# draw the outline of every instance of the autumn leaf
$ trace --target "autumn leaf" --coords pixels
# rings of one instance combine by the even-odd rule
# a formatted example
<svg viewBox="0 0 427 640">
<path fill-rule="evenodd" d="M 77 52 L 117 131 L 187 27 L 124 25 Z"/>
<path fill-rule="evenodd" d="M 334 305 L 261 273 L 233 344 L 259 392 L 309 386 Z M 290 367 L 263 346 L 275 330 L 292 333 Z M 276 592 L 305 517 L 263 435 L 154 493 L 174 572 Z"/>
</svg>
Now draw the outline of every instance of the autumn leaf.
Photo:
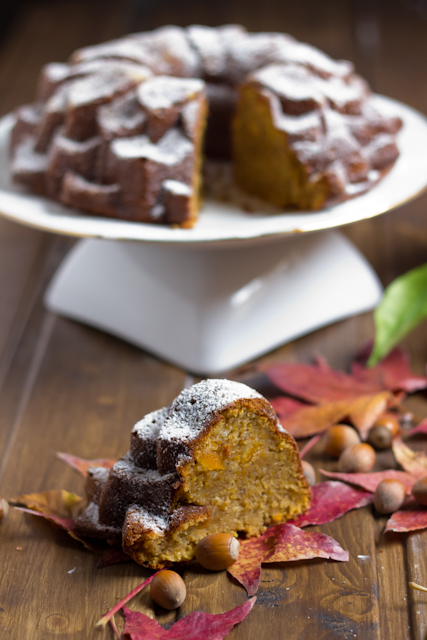
<svg viewBox="0 0 427 640">
<path fill-rule="evenodd" d="M 154 577 L 159 571 L 153 573 L 149 578 L 145 580 L 136 587 L 126 596 L 110 610 L 96 623 L 95 627 L 105 627 L 108 623 L 118 611 L 124 607 L 133 597 L 139 593 L 149 584 L 150 584 Z"/>
<path fill-rule="evenodd" d="M 384 386 L 373 382 L 369 380 L 366 382 L 358 380 L 346 373 L 322 366 L 297 363 L 287 363 L 279 362 L 262 366 L 260 368 L 268 377 L 274 385 L 286 393 L 314 404 L 332 402 L 337 402 L 363 396 L 372 395 L 385 390 Z"/>
<path fill-rule="evenodd" d="M 103 467 L 109 469 L 118 461 L 115 459 L 95 459 L 89 460 L 80 458 L 71 454 L 60 452 L 56 452 L 57 457 L 67 464 L 67 465 L 76 470 L 85 477 L 87 476 L 89 468 L 94 467 Z"/>
<path fill-rule="evenodd" d="M 270 400 L 270 403 L 273 407 L 277 414 L 281 416 L 282 420 L 292 415 L 302 409 L 307 408 L 311 408 L 312 405 L 307 404 L 291 398 L 283 396 L 279 396 Z"/>
<path fill-rule="evenodd" d="M 61 518 L 74 518 L 78 516 L 83 508 L 83 499 L 74 493 L 63 490 L 50 490 L 44 492 L 28 494 L 23 494 L 9 500 L 10 504 L 24 506 L 31 510 L 37 511 L 42 514 L 55 516 Z"/>
<path fill-rule="evenodd" d="M 410 436 L 418 434 L 427 434 L 427 419 L 424 419 L 415 427 L 406 432 L 408 436 Z"/>
<path fill-rule="evenodd" d="M 252 538 L 242 542 L 238 560 L 226 570 L 242 584 L 250 596 L 254 595 L 259 587 L 262 563 L 284 562 L 308 559 L 317 557 L 333 559 L 343 561 L 348 561 L 348 552 L 343 550 L 337 542 L 325 534 L 314 532 L 306 532 L 289 523 L 284 523 L 270 528 L 263 534 L 256 538 Z"/>
<path fill-rule="evenodd" d="M 76 532 L 75 527 L 75 520 L 71 518 L 63 518 L 51 513 L 44 513 L 32 509 L 16 506 L 15 505 L 14 509 L 28 514 L 44 518 L 48 520 L 53 524 L 63 529 L 74 539 L 80 542 L 89 550 L 94 553 L 100 553 L 100 548 L 79 536 Z"/>
<path fill-rule="evenodd" d="M 316 484 L 311 488 L 312 494 L 312 500 L 310 508 L 289 524 L 302 528 L 309 525 L 318 525 L 331 522 L 353 509 L 361 508 L 370 504 L 373 500 L 373 493 L 357 489 L 341 482 L 333 481 L 329 481 Z"/>
<path fill-rule="evenodd" d="M 281 414 L 279 402 L 272 402 L 282 426 L 295 438 L 303 438 L 322 432 L 346 418 L 358 429 L 364 439 L 376 420 L 386 409 L 391 396 L 390 392 L 384 391 L 379 394 L 354 398 L 312 406 L 302 405 L 302 408 L 298 409 L 287 415 Z"/>
<path fill-rule="evenodd" d="M 401 465 L 404 470 L 419 477 L 423 477 L 427 475 L 427 455 L 423 452 L 418 452 L 414 451 L 404 444 L 400 437 L 396 436 L 392 442 L 392 450 L 397 462 Z"/>
<path fill-rule="evenodd" d="M 134 560 L 130 556 L 124 553 L 121 549 L 117 548 L 112 548 L 105 553 L 102 557 L 97 564 L 97 568 L 105 568 L 105 567 L 121 563 L 129 562 Z"/>
<path fill-rule="evenodd" d="M 394 513 L 387 522 L 386 526 L 384 531 L 407 532 L 427 528 L 427 509 L 421 507 L 415 500 L 411 499 L 405 506 L 405 508 Z"/>
<path fill-rule="evenodd" d="M 331 472 L 321 469 L 320 471 L 324 476 L 350 483 L 360 487 L 370 492 L 375 493 L 376 488 L 381 481 L 385 479 L 395 479 L 400 481 L 406 486 L 408 495 L 410 494 L 414 483 L 419 479 L 419 475 L 414 475 L 403 471 L 391 470 L 387 470 L 379 472 L 361 473 L 353 473 Z"/>
<path fill-rule="evenodd" d="M 321 434 L 316 434 L 318 435 L 313 436 L 300 451 L 300 458 L 303 459 L 307 454 L 317 443 L 321 438 Z"/>
<path fill-rule="evenodd" d="M 401 348 L 397 347 L 392 351 L 377 365 L 371 368 L 367 368 L 366 364 L 372 349 L 372 345 L 370 344 L 361 350 L 352 366 L 351 375 L 360 382 L 373 384 L 392 391 L 397 391 L 402 390 L 410 393 L 427 387 L 427 377 L 414 375 L 410 369 L 408 356 Z"/>
<path fill-rule="evenodd" d="M 123 640 L 221 640 L 226 637 L 233 627 L 244 619 L 250 612 L 257 598 L 251 598 L 239 606 L 222 614 L 208 614 L 204 612 L 195 612 L 179 620 L 166 630 L 155 620 L 142 613 L 131 611 L 127 607 L 123 607 L 125 618 L 125 626 L 123 632 Z"/>
</svg>

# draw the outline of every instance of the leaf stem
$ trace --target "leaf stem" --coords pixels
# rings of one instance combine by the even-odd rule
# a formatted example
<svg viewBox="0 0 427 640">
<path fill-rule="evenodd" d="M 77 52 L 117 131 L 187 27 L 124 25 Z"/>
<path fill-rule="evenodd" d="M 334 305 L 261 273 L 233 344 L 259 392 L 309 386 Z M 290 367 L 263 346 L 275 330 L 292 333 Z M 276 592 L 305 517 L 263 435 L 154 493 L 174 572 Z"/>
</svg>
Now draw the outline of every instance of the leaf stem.
<svg viewBox="0 0 427 640">
<path fill-rule="evenodd" d="M 418 584 L 414 582 L 409 582 L 408 584 L 412 589 L 422 591 L 427 592 L 427 588 Z"/>
<path fill-rule="evenodd" d="M 99 620 L 95 625 L 97 627 L 105 627 L 115 614 L 136 595 L 147 585 L 151 582 L 154 577 L 158 572 L 156 572 L 146 580 L 135 588 Z"/>
</svg>

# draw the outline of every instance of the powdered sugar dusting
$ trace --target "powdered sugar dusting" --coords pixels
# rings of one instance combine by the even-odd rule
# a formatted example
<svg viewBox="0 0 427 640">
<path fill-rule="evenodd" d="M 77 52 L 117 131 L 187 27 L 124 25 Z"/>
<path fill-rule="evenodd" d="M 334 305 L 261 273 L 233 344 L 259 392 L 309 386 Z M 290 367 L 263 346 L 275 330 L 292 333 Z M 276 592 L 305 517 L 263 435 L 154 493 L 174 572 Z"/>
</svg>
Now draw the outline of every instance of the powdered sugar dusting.
<svg viewBox="0 0 427 640">
<path fill-rule="evenodd" d="M 187 79 L 164 76 L 157 76 L 140 85 L 137 92 L 137 96 L 140 103 L 143 107 L 149 111 L 153 111 L 169 109 L 175 105 L 180 105 L 193 98 L 198 94 L 202 92 L 204 88 L 204 82 L 197 79 Z"/>
<path fill-rule="evenodd" d="M 187 389 L 184 389 L 171 405 L 169 414 L 160 431 L 160 438 L 164 440 L 188 442 L 195 438 L 211 418 L 212 414 L 241 399 L 263 398 L 262 395 L 245 385 L 237 382 L 223 379 L 209 379 L 201 382 Z"/>
</svg>

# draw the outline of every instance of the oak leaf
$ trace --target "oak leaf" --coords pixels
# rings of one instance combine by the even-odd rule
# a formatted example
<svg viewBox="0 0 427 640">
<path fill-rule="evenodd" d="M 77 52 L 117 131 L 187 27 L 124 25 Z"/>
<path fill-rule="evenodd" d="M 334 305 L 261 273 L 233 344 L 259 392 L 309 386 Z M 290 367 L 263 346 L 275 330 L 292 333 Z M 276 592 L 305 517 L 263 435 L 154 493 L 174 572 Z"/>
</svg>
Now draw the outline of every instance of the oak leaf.
<svg viewBox="0 0 427 640">
<path fill-rule="evenodd" d="M 166 630 L 155 620 L 142 613 L 131 611 L 127 607 L 123 607 L 125 618 L 125 626 L 123 632 L 123 640 L 221 640 L 226 637 L 233 627 L 244 619 L 250 612 L 257 598 L 251 598 L 238 607 L 221 614 L 210 614 L 203 612 L 195 612 L 179 620 Z"/>
<path fill-rule="evenodd" d="M 291 524 L 283 523 L 270 528 L 263 534 L 258 537 L 241 542 L 241 546 L 238 560 L 226 570 L 242 584 L 250 596 L 254 595 L 259 587 L 262 563 L 284 562 L 316 558 L 314 557 L 329 558 L 341 561 L 348 561 L 349 555 L 347 551 L 343 550 L 337 542 L 325 534 L 314 532 L 306 532 Z"/>
<path fill-rule="evenodd" d="M 309 525 L 318 525 L 331 522 L 353 509 L 361 508 L 370 504 L 373 500 L 373 493 L 355 488 L 341 482 L 333 481 L 327 481 L 315 485 L 311 488 L 312 494 L 312 500 L 310 508 L 290 523 L 296 526 L 302 528 Z"/>
<path fill-rule="evenodd" d="M 76 470 L 85 477 L 87 476 L 89 468 L 94 467 L 103 467 L 109 469 L 118 461 L 115 459 L 104 459 L 104 458 L 88 460 L 67 453 L 61 452 L 56 452 L 57 457 L 67 464 L 67 465 Z"/>
</svg>

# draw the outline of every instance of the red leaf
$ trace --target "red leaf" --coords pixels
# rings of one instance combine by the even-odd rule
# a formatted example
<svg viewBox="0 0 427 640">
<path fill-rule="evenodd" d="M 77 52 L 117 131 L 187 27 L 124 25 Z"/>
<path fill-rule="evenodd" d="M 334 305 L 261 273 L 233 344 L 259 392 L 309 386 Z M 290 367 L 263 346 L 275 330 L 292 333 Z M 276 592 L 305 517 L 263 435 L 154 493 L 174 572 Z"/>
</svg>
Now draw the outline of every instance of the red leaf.
<svg viewBox="0 0 427 640">
<path fill-rule="evenodd" d="M 299 410 L 311 406 L 297 400 L 283 396 L 279 396 L 270 400 L 270 403 L 273 407 L 276 412 L 280 417 L 284 419 L 292 415 Z"/>
<path fill-rule="evenodd" d="M 276 386 L 286 393 L 313 403 L 337 402 L 365 395 L 371 395 L 385 390 L 384 386 L 368 381 L 358 381 L 348 374 L 321 366 L 317 366 L 297 363 L 279 363 L 260 366 L 260 368 Z"/>
<path fill-rule="evenodd" d="M 373 494 L 369 492 L 356 489 L 348 485 L 341 482 L 328 481 L 315 485 L 311 488 L 312 494 L 312 500 L 310 508 L 306 512 L 290 523 L 298 527 L 302 528 L 309 525 L 318 525 L 331 522 L 348 512 L 348 511 L 366 506 L 373 501 Z"/>
<path fill-rule="evenodd" d="M 425 434 L 427 434 L 427 419 L 424 419 L 415 427 L 407 432 L 407 435 L 415 435 L 420 433 Z"/>
<path fill-rule="evenodd" d="M 305 406 L 283 417 L 279 410 L 275 407 L 282 425 L 295 438 L 307 437 L 324 431 L 331 426 L 341 421 L 347 417 L 359 431 L 364 438 L 375 421 L 386 409 L 391 392 L 382 392 L 375 395 L 365 396 L 312 406 Z"/>
<path fill-rule="evenodd" d="M 136 587 L 126 596 L 109 611 L 97 622 L 95 626 L 105 627 L 115 614 L 136 595 L 142 591 L 148 584 L 150 584 L 155 575 L 159 572 L 157 571 L 147 579 L 140 584 Z"/>
<path fill-rule="evenodd" d="M 405 484 L 407 488 L 407 493 L 410 494 L 413 485 L 420 477 L 406 472 L 394 470 L 388 470 L 380 472 L 360 473 L 351 473 L 331 472 L 323 470 L 319 470 L 325 476 L 353 484 L 358 486 L 370 492 L 374 493 L 379 483 L 384 479 L 388 479 L 389 478 L 398 480 Z"/>
<path fill-rule="evenodd" d="M 56 456 L 72 468 L 78 471 L 82 476 L 87 477 L 88 469 L 92 467 L 103 467 L 107 469 L 111 468 L 118 460 L 112 459 L 98 459 L 88 460 L 77 457 L 73 455 L 61 452 L 57 452 Z"/>
<path fill-rule="evenodd" d="M 406 445 L 403 442 L 399 436 L 396 436 L 392 442 L 393 453 L 397 461 L 403 468 L 407 472 L 422 478 L 427 475 L 427 455 L 423 452 L 415 452 Z"/>
<path fill-rule="evenodd" d="M 132 611 L 123 606 L 125 617 L 125 625 L 122 637 L 127 640 L 221 640 L 226 637 L 233 627 L 247 616 L 255 603 L 256 598 L 252 598 L 241 605 L 227 612 L 220 614 L 209 614 L 202 612 L 195 612 L 179 620 L 166 630 L 156 621 L 141 613 Z"/>
<path fill-rule="evenodd" d="M 405 508 L 392 514 L 389 520 L 388 520 L 384 531 L 407 532 L 427 528 L 427 509 L 423 508 L 414 500 L 410 500 L 407 504 Z"/>
<path fill-rule="evenodd" d="M 320 435 L 322 434 L 317 434 L 311 438 L 301 450 L 300 453 L 300 458 L 303 459 L 306 454 L 315 446 L 322 436 Z"/>
<path fill-rule="evenodd" d="M 16 510 L 31 514 L 32 515 L 42 517 L 48 520 L 53 524 L 63 529 L 74 539 L 80 542 L 89 550 L 95 553 L 99 553 L 99 548 L 83 539 L 76 534 L 75 529 L 75 521 L 70 518 L 64 518 L 51 514 L 43 513 L 39 511 L 21 507 L 15 507 Z"/>
<path fill-rule="evenodd" d="M 272 527 L 259 537 L 250 539 L 242 542 L 238 560 L 226 570 L 242 584 L 250 596 L 255 594 L 259 586 L 261 571 L 261 563 L 283 562 L 310 559 L 316 557 L 329 558 L 342 561 L 348 561 L 349 556 L 348 552 L 343 550 L 337 542 L 325 534 L 312 532 L 305 532 L 292 524 L 284 523 L 279 525 Z"/>
<path fill-rule="evenodd" d="M 427 378 L 414 375 L 411 371 L 409 365 L 409 359 L 407 355 L 401 348 L 397 347 L 375 367 L 368 369 L 365 366 L 370 354 L 372 345 L 368 345 L 365 349 L 361 351 L 356 361 L 352 367 L 352 375 L 358 382 L 382 386 L 382 388 L 394 391 L 402 390 L 408 392 L 413 392 L 427 387 Z"/>
<path fill-rule="evenodd" d="M 97 564 L 97 568 L 104 568 L 113 565 L 132 561 L 132 558 L 126 554 L 120 549 L 116 548 L 112 548 L 105 553 L 102 557 Z"/>
</svg>

